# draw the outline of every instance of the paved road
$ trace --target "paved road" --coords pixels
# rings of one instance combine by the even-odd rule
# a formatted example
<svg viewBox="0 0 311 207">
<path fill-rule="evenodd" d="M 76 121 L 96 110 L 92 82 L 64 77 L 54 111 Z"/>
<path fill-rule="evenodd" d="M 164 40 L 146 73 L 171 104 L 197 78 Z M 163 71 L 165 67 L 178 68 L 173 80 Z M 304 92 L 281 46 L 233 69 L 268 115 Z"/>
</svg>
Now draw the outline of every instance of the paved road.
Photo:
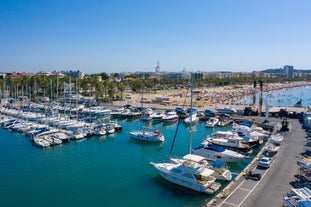
<svg viewBox="0 0 311 207">
<path fill-rule="evenodd" d="M 283 205 L 283 195 L 290 191 L 291 187 L 290 183 L 296 180 L 295 175 L 299 173 L 299 167 L 296 162 L 301 158 L 300 152 L 303 152 L 304 139 L 307 133 L 302 128 L 298 120 L 294 119 L 290 119 L 291 127 L 293 129 L 284 136 L 284 140 L 280 149 L 275 158 L 273 165 L 268 170 L 256 169 L 256 171 L 260 171 L 263 176 L 263 178 L 258 182 L 250 180 L 244 180 L 220 206 L 223 207 L 231 207 L 235 206 L 248 207 L 250 206 L 255 207 L 278 207 Z"/>
</svg>

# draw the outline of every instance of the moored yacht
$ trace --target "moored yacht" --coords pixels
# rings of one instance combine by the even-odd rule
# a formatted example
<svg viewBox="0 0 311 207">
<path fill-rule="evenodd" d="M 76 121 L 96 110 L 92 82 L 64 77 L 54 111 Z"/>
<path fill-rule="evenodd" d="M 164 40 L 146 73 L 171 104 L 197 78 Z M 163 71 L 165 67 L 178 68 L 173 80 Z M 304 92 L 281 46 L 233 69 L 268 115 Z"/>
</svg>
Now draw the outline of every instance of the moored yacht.
<svg viewBox="0 0 311 207">
<path fill-rule="evenodd" d="M 143 141 L 156 142 L 163 142 L 165 140 L 164 136 L 161 131 L 162 130 L 150 130 L 144 129 L 141 131 L 133 131 L 129 132 L 131 138 Z"/>
<path fill-rule="evenodd" d="M 45 147 L 49 147 L 50 145 L 50 143 L 42 138 L 37 138 L 33 139 L 34 143 L 38 146 L 44 148 Z"/>
<path fill-rule="evenodd" d="M 122 117 L 122 113 L 123 113 L 125 109 L 122 107 L 123 108 L 118 108 L 111 111 L 111 117 L 114 118 L 121 118 Z"/>
<path fill-rule="evenodd" d="M 171 123 L 176 122 L 179 118 L 176 112 L 174 111 L 169 111 L 162 117 L 162 121 L 165 123 Z"/>
<path fill-rule="evenodd" d="M 162 118 L 166 115 L 164 113 L 160 112 L 155 112 L 150 115 L 152 119 L 152 121 L 156 122 L 157 121 L 162 121 Z"/>
<path fill-rule="evenodd" d="M 277 144 L 281 144 L 282 140 L 283 142 L 283 136 L 281 134 L 277 134 L 275 135 L 271 135 L 270 137 L 270 141 L 273 143 Z"/>
<path fill-rule="evenodd" d="M 212 143 L 213 144 L 221 146 L 227 149 L 233 150 L 234 151 L 238 150 L 238 152 L 245 153 L 251 153 L 250 147 L 247 145 L 242 143 L 241 140 L 236 139 L 232 138 L 225 139 L 223 138 L 215 138 L 213 139 L 205 139 L 204 144 Z"/>
<path fill-rule="evenodd" d="M 199 118 L 196 113 L 194 114 L 190 114 L 186 119 L 185 117 L 184 121 L 186 124 L 191 124 L 198 123 L 199 122 Z"/>
<path fill-rule="evenodd" d="M 215 182 L 216 178 L 213 176 L 214 170 L 209 169 L 202 166 L 197 163 L 190 160 L 186 160 L 185 162 L 179 163 L 156 163 L 150 162 L 157 170 L 160 175 L 165 179 L 171 182 L 193 190 L 204 193 L 211 194 L 215 193 L 221 186 L 221 183 Z"/>
<path fill-rule="evenodd" d="M 230 171 L 230 170 L 225 167 L 225 163 L 221 161 L 214 161 L 210 162 L 204 157 L 198 155 L 190 154 L 186 154 L 182 159 L 174 158 L 170 158 L 171 161 L 175 163 L 182 163 L 187 161 L 188 160 L 195 162 L 204 167 L 214 170 L 214 172 L 212 175 L 217 179 L 222 180 L 226 180 L 228 181 L 232 179 L 232 175 Z"/>
<path fill-rule="evenodd" d="M 206 121 L 206 125 L 204 126 L 209 127 L 213 127 L 217 126 L 217 125 L 219 121 L 219 119 L 215 117 L 210 117 L 209 120 Z"/>
<path fill-rule="evenodd" d="M 101 136 L 106 134 L 106 130 L 104 126 L 102 125 L 98 125 L 94 127 L 93 133 L 94 135 L 98 135 Z"/>
<path fill-rule="evenodd" d="M 220 160 L 224 162 L 238 162 L 245 158 L 245 156 L 244 155 L 234 151 L 227 149 L 226 149 L 223 147 L 209 143 L 207 144 L 202 144 L 199 146 L 193 149 L 192 152 L 194 154 L 202 156 L 209 160 Z"/>
</svg>

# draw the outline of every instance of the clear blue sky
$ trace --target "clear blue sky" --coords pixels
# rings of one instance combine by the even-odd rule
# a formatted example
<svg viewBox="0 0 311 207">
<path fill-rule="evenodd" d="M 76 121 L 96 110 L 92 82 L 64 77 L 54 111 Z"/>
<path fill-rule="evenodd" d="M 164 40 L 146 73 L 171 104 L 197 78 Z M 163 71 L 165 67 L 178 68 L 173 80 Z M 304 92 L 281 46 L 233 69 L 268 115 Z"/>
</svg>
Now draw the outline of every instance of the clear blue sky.
<svg viewBox="0 0 311 207">
<path fill-rule="evenodd" d="M 0 71 L 21 71 L 80 70 L 87 73 L 107 72 L 144 71 L 153 71 L 158 60 L 162 71 L 181 71 L 184 67 L 188 70 L 215 71 L 223 70 L 236 71 L 248 71 L 282 67 L 287 64 L 292 65 L 296 68 L 311 69 L 311 0 L 305 0 L 147 0 L 25 0 L 0 0 Z"/>
</svg>

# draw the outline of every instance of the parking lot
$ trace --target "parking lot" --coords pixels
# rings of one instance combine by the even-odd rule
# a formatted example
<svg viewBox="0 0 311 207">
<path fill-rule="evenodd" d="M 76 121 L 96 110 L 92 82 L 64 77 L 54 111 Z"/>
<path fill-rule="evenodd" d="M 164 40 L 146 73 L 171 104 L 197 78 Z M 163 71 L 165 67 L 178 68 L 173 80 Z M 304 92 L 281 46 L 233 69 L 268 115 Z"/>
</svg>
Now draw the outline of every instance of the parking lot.
<svg viewBox="0 0 311 207">
<path fill-rule="evenodd" d="M 289 185 L 297 180 L 296 175 L 299 174 L 299 167 L 296 162 L 303 156 L 299 155 L 303 152 L 303 148 L 305 141 L 306 133 L 297 119 L 291 119 L 290 122 L 292 130 L 284 134 L 284 139 L 277 154 L 275 155 L 274 160 L 270 168 L 257 168 L 257 162 L 254 169 L 254 173 L 260 173 L 262 178 L 258 181 L 250 179 L 243 179 L 239 185 L 234 188 L 228 197 L 217 204 L 217 206 L 225 207 L 242 206 L 249 207 L 247 206 L 257 207 L 268 206 L 266 207 L 283 206 L 283 195 L 287 193 L 293 187 Z"/>
</svg>

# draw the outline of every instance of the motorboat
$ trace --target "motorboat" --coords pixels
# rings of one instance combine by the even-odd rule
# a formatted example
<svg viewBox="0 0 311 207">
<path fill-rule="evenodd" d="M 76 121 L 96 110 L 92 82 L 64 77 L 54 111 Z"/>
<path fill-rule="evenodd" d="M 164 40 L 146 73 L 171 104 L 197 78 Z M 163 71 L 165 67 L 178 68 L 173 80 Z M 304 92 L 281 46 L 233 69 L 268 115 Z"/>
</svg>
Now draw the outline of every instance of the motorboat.
<svg viewBox="0 0 311 207">
<path fill-rule="evenodd" d="M 33 140 L 36 145 L 43 148 L 45 147 L 49 147 L 50 146 L 50 142 L 47 141 L 42 138 L 34 138 Z"/>
<path fill-rule="evenodd" d="M 71 136 L 68 132 L 66 134 L 65 130 L 63 133 L 63 131 L 60 131 L 56 132 L 52 134 L 51 133 L 51 137 L 57 138 L 58 139 L 62 141 L 63 142 L 68 142 Z"/>
<path fill-rule="evenodd" d="M 191 124 L 198 123 L 199 119 L 200 118 L 196 115 L 198 114 L 190 114 L 186 119 L 185 117 L 184 122 L 187 124 Z"/>
<path fill-rule="evenodd" d="M 232 125 L 233 129 L 239 136 L 244 137 L 244 136 L 251 137 L 257 137 L 262 139 L 268 137 L 267 132 L 266 132 L 260 127 L 253 126 L 240 124 L 234 123 Z"/>
<path fill-rule="evenodd" d="M 122 117 L 122 113 L 123 113 L 125 109 L 122 107 L 123 108 L 118 108 L 111 111 L 111 117 L 114 118 L 121 118 Z"/>
<path fill-rule="evenodd" d="M 282 135 L 278 133 L 279 134 L 271 135 L 270 138 L 270 142 L 277 144 L 281 144 L 281 143 L 283 140 L 283 136 Z"/>
<path fill-rule="evenodd" d="M 152 120 L 152 121 L 157 122 L 158 121 L 162 121 L 162 120 L 165 115 L 163 112 L 155 112 L 150 115 L 150 116 Z"/>
<path fill-rule="evenodd" d="M 104 126 L 102 125 L 97 125 L 99 126 L 95 126 L 93 132 L 94 136 L 95 135 L 101 136 L 106 134 L 106 130 Z"/>
<path fill-rule="evenodd" d="M 50 127 L 48 127 L 45 125 L 40 125 L 36 126 L 33 130 L 31 130 L 26 133 L 27 135 L 28 136 L 33 137 L 40 134 L 44 132 L 46 132 L 50 131 Z"/>
<path fill-rule="evenodd" d="M 179 117 L 175 111 L 168 111 L 162 118 L 163 122 L 166 123 L 172 123 L 178 121 Z"/>
<path fill-rule="evenodd" d="M 72 129 L 72 135 L 73 139 L 76 139 L 77 140 L 85 138 L 86 134 L 84 133 L 83 128 L 75 128 L 77 129 Z"/>
<path fill-rule="evenodd" d="M 230 119 L 224 118 L 225 119 L 220 119 L 218 123 L 218 126 L 223 127 L 225 127 L 233 123 L 234 122 Z"/>
<path fill-rule="evenodd" d="M 26 123 L 24 122 L 16 122 L 16 124 L 15 122 L 11 128 L 13 131 L 19 131 L 17 130 L 26 126 Z"/>
<path fill-rule="evenodd" d="M 210 117 L 206 122 L 205 126 L 208 127 L 212 127 L 210 128 L 217 126 L 217 125 L 219 121 L 219 119 L 215 117 Z"/>
<path fill-rule="evenodd" d="M 160 175 L 165 179 L 171 182 L 196 191 L 211 194 L 215 193 L 221 186 L 221 184 L 217 182 L 215 177 L 211 175 L 214 174 L 214 170 L 206 168 L 199 164 L 191 160 L 187 160 L 181 163 L 156 163 L 150 162 L 157 170 Z"/>
<path fill-rule="evenodd" d="M 119 124 L 117 123 L 119 122 L 113 121 L 110 120 L 110 121 L 105 124 L 113 125 L 113 129 L 114 127 L 115 131 L 119 131 L 122 130 L 122 126 Z"/>
<path fill-rule="evenodd" d="M 151 121 L 152 119 L 153 110 L 151 108 L 147 108 L 143 110 L 142 113 L 141 120 L 144 121 Z"/>
<path fill-rule="evenodd" d="M 33 123 L 26 123 L 25 125 L 20 127 L 15 130 L 18 132 L 20 132 L 25 133 L 31 130 L 33 126 Z"/>
<path fill-rule="evenodd" d="M 242 137 L 238 135 L 235 131 L 216 131 L 216 133 L 214 135 L 215 138 L 233 139 L 235 139 L 240 140 L 242 144 L 246 144 L 247 145 L 251 148 L 253 148 L 258 147 L 261 143 L 262 145 L 263 140 L 258 138 L 259 137 L 248 137 L 246 136 Z"/>
<path fill-rule="evenodd" d="M 97 107 L 91 107 L 83 109 L 83 113 L 90 115 L 105 116 L 110 116 L 111 111 L 110 109 L 106 109 L 99 106 L 95 106 Z"/>
<path fill-rule="evenodd" d="M 242 143 L 243 142 L 239 139 L 230 138 L 226 139 L 222 138 L 215 138 L 213 139 L 205 139 L 204 142 L 210 143 L 221 146 L 227 149 L 233 150 L 234 151 L 238 150 L 238 152 L 245 153 L 251 153 L 250 146 Z M 204 143 L 202 144 L 207 144 L 205 143 Z"/>
<path fill-rule="evenodd" d="M 185 112 L 184 108 L 177 107 L 175 110 L 179 118 L 186 118 L 188 116 L 186 110 Z"/>
<path fill-rule="evenodd" d="M 50 143 L 50 145 L 58 145 L 62 143 L 62 141 L 60 139 L 53 137 L 50 135 L 46 135 L 39 138 L 42 138 Z"/>
<path fill-rule="evenodd" d="M 133 131 L 129 132 L 131 138 L 143 141 L 156 142 L 163 142 L 165 140 L 164 135 L 163 135 L 161 130 L 149 130 L 145 128 L 142 129 L 144 130 L 138 131 Z"/>
<path fill-rule="evenodd" d="M 246 156 L 242 154 L 225 148 L 221 146 L 210 143 L 205 144 L 201 144 L 201 145 L 193 149 L 192 152 L 194 154 L 202 156 L 209 160 L 220 160 L 224 162 L 238 162 L 245 158 Z"/>
<path fill-rule="evenodd" d="M 187 161 L 188 160 L 195 162 L 204 167 L 214 170 L 214 173 L 212 174 L 215 178 L 220 180 L 224 180 L 228 181 L 232 179 L 232 174 L 229 169 L 225 167 L 225 163 L 221 161 L 217 161 L 217 160 L 209 162 L 206 158 L 198 155 L 190 154 L 186 154 L 182 159 L 174 158 L 170 158 L 171 161 L 175 163 L 182 163 Z"/>
<path fill-rule="evenodd" d="M 90 128 L 90 123 L 87 123 L 83 121 L 78 121 L 70 125 L 68 125 L 67 124 L 66 129 L 69 130 L 73 128 L 79 128 L 88 127 L 89 126 Z"/>
<path fill-rule="evenodd" d="M 264 150 L 267 152 L 269 152 L 276 153 L 279 149 L 280 147 L 276 145 L 273 143 L 268 143 Z"/>
<path fill-rule="evenodd" d="M 105 129 L 107 134 L 111 134 L 115 133 L 115 124 L 113 123 L 109 123 L 105 124 Z"/>
<path fill-rule="evenodd" d="M 141 118 L 142 121 L 151 121 L 152 120 L 152 116 L 151 118 L 150 114 L 146 113 L 142 115 Z"/>
<path fill-rule="evenodd" d="M 70 128 L 70 126 L 77 124 L 79 123 L 75 120 L 69 120 L 58 124 L 58 128 L 64 129 L 68 128 L 66 129 Z"/>
<path fill-rule="evenodd" d="M 15 119 L 11 120 L 10 120 L 5 123 L 4 122 L 3 128 L 6 129 L 12 129 L 10 128 L 14 127 L 14 125 L 17 125 L 21 123 L 21 122 Z"/>
</svg>

